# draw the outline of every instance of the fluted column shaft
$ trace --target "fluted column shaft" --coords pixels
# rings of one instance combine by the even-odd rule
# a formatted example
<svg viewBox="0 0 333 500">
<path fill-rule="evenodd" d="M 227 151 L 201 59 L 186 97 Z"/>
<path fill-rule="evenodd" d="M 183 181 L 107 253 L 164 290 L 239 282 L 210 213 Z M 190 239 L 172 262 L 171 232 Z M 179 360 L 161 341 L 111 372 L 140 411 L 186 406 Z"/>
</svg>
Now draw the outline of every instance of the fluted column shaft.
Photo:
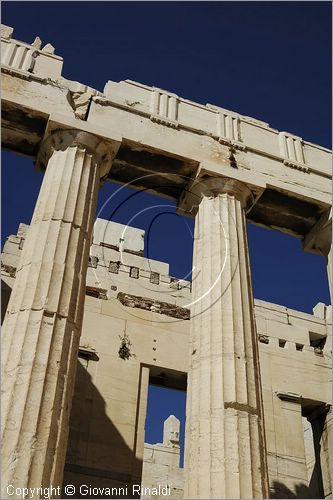
<svg viewBox="0 0 333 500">
<path fill-rule="evenodd" d="M 84 307 L 85 283 L 90 243 L 96 208 L 97 195 L 101 177 L 110 163 L 110 156 L 104 144 L 97 138 L 81 132 L 68 131 L 54 134 L 46 141 L 39 155 L 39 162 L 47 167 L 26 240 L 22 252 L 3 328 L 2 355 L 2 498 L 8 497 L 6 489 L 9 484 L 19 487 L 44 487 L 61 485 L 67 443 L 68 425 Z"/>
<path fill-rule="evenodd" d="M 258 351 L 256 335 L 244 211 L 238 193 L 228 192 L 203 196 L 196 218 L 193 271 L 193 296 L 191 315 L 191 345 L 189 381 L 187 403 L 187 417 L 185 467 L 186 473 L 184 498 L 262 498 L 268 496 L 268 489 Z"/>
</svg>

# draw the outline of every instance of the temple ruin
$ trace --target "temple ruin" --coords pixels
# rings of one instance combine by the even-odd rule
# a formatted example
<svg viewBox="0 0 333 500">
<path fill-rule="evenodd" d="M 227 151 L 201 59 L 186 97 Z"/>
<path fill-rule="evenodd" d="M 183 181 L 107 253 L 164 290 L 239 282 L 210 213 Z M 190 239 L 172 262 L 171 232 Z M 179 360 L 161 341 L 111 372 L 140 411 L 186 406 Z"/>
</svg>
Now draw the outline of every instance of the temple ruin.
<svg viewBox="0 0 333 500">
<path fill-rule="evenodd" d="M 285 131 L 277 131 L 264 122 L 212 105 L 198 104 L 164 90 L 132 81 L 107 82 L 102 92 L 62 77 L 62 59 L 49 42 L 44 46 L 38 36 L 32 44 L 13 39 L 13 29 L 2 24 L 2 144 L 5 149 L 29 157 L 45 173 L 30 225 L 20 224 L 16 234 L 8 236 L 2 252 L 2 498 L 28 498 L 27 491 L 33 491 L 31 498 L 44 498 L 36 488 L 59 487 L 61 498 L 110 498 L 109 494 L 90 495 L 79 489 L 84 485 L 103 490 L 114 488 L 114 498 L 137 498 L 331 498 L 331 338 L 332 306 L 318 303 L 310 314 L 253 298 L 246 229 L 246 221 L 293 235 L 301 240 L 304 250 L 325 256 L 329 279 L 331 275 L 331 151 Z M 175 201 L 178 213 L 195 219 L 192 283 L 170 276 L 168 264 L 144 257 L 144 231 L 95 217 L 99 185 L 110 180 Z M 148 387 L 150 383 L 187 392 L 184 468 L 180 468 L 179 421 L 173 414 L 165 421 L 162 443 L 144 443 Z M 160 487 L 169 487 L 167 495 L 147 491 Z M 133 491 L 133 485 L 147 486 L 145 494 Z M 72 485 L 76 494 L 66 494 L 65 485 Z"/>
</svg>

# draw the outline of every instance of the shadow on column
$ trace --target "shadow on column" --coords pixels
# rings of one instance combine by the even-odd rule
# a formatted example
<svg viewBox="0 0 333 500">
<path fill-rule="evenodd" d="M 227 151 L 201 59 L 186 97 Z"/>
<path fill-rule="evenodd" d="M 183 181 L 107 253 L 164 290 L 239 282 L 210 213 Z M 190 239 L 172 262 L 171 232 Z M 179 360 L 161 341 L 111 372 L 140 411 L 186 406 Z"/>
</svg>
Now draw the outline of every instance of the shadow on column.
<svg viewBox="0 0 333 500">
<path fill-rule="evenodd" d="M 139 498 L 138 494 L 132 494 L 132 484 L 140 484 L 142 471 L 142 461 L 136 458 L 133 451 L 126 443 L 106 412 L 106 403 L 103 397 L 94 385 L 90 375 L 79 360 L 77 369 L 76 382 L 70 421 L 70 430 L 64 476 L 62 498 Z M 66 494 L 64 485 L 75 485 L 75 496 Z M 92 494 L 88 491 L 88 486 L 101 489 L 98 493 Z M 114 488 L 111 493 L 101 492 L 103 488 Z"/>
</svg>

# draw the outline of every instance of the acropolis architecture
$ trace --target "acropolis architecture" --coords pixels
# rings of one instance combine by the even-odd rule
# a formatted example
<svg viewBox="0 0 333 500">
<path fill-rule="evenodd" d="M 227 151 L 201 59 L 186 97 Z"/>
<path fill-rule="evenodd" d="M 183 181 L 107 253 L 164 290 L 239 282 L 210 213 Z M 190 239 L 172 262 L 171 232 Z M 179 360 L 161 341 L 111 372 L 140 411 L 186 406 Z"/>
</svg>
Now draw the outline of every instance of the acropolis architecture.
<svg viewBox="0 0 333 500">
<path fill-rule="evenodd" d="M 2 258 L 2 388 L 1 419 L 2 453 L 1 498 L 44 498 L 41 488 L 54 487 L 53 498 L 111 498 L 106 489 L 114 488 L 113 498 L 296 498 L 331 498 L 331 306 L 319 302 L 309 314 L 253 298 L 246 228 L 246 221 L 293 235 L 301 240 L 305 251 L 324 255 L 331 277 L 331 151 L 289 133 L 271 128 L 270 124 L 211 105 L 198 104 L 161 89 L 131 81 L 107 82 L 102 92 L 62 77 L 63 60 L 51 44 L 21 42 L 13 38 L 13 29 L 2 25 L 2 144 L 7 150 L 30 157 L 45 174 L 30 225 L 21 224 L 4 244 Z M 192 283 L 170 277 L 168 264 L 144 257 L 144 231 L 95 217 L 99 186 L 109 180 L 176 201 L 178 213 L 195 219 Z M 173 414 L 164 422 L 163 443 L 145 443 L 145 423 L 149 383 L 185 391 L 187 395 L 184 469 L 180 468 L 179 421 Z M 100 489 L 99 495 L 81 490 L 82 485 Z M 169 487 L 167 497 L 148 489 Z M 146 492 L 133 491 L 133 485 L 147 485 Z"/>
</svg>

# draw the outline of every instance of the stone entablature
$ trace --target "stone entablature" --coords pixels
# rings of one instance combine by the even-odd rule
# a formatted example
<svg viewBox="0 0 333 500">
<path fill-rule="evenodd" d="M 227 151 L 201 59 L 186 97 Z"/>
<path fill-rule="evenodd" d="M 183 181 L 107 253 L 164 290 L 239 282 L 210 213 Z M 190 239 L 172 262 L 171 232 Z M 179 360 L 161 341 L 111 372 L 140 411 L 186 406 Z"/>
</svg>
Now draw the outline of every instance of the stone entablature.
<svg viewBox="0 0 333 500">
<path fill-rule="evenodd" d="M 38 36 L 32 45 L 12 38 L 13 28 L 2 25 L 2 37 L 3 51 L 2 64 L 3 70 L 7 67 L 17 71 L 55 80 L 59 79 L 72 84 L 71 91 L 74 95 L 74 101 L 91 90 L 91 95 L 95 95 L 95 103 L 100 99 L 103 104 L 111 103 L 123 107 L 136 113 L 149 116 L 153 121 L 176 128 L 180 127 L 198 133 L 203 133 L 216 139 L 223 144 L 243 150 L 247 148 L 256 150 L 280 159 L 287 165 L 307 171 L 312 169 L 317 172 L 330 177 L 331 173 L 330 164 L 330 151 L 301 138 L 288 132 L 280 132 L 270 127 L 268 123 L 210 104 L 203 105 L 180 97 L 173 93 L 159 88 L 149 86 L 130 80 L 119 82 L 108 81 L 104 88 L 103 93 L 80 84 L 66 80 L 61 76 L 63 61 L 61 57 L 54 54 L 54 48 L 49 44 L 41 48 L 42 43 Z M 260 130 L 266 131 L 264 141 L 260 134 Z M 323 170 L 323 161 L 326 155 L 326 168 Z M 265 143 L 265 149 L 261 148 Z"/>
<path fill-rule="evenodd" d="M 331 176 L 331 151 L 306 141 L 290 132 L 281 132 L 269 127 L 267 123 L 215 106 L 198 104 L 179 97 L 172 93 L 129 80 L 117 83 L 109 81 L 106 85 L 103 93 L 78 82 L 69 81 L 59 75 L 55 78 L 51 68 L 49 76 L 38 76 L 37 67 L 30 72 L 3 64 L 2 106 L 3 116 L 2 141 L 6 148 L 34 157 L 37 153 L 39 141 L 56 128 L 75 128 L 96 134 L 107 140 L 120 141 L 121 145 L 107 178 L 168 197 L 179 202 L 182 193 L 187 190 L 190 182 L 205 175 L 221 176 L 240 180 L 248 185 L 252 192 L 255 202 L 246 217 L 251 221 L 305 238 L 307 234 L 329 208 L 331 203 L 331 192 L 329 180 Z M 14 115 L 17 108 L 23 112 L 24 128 Z M 7 31 L 4 46 L 18 43 L 10 38 Z M 179 213 L 186 213 L 183 204 L 179 203 Z M 45 57 L 56 57 L 47 52 Z M 20 88 L 20 93 L 16 92 L 17 84 Z M 18 82 L 13 86 L 13 77 Z"/>
<path fill-rule="evenodd" d="M 303 169 L 307 171 L 312 169 L 318 173 L 330 176 L 330 150 L 308 142 L 288 132 L 280 132 L 269 127 L 268 123 L 227 110 L 211 104 L 204 105 L 182 98 L 171 92 L 129 80 L 117 83 L 108 80 L 103 93 L 75 82 L 66 81 L 72 84 L 71 91 L 74 95 L 74 101 L 91 90 L 91 95 L 95 95 L 95 103 L 100 99 L 103 104 L 109 102 L 117 106 L 121 106 L 134 112 L 149 116 L 153 121 L 176 128 L 180 127 L 198 133 L 203 133 L 216 139 L 223 144 L 243 150 L 247 148 L 253 149 L 283 160 L 287 166 Z M 54 80 L 61 79 L 66 82 L 61 76 L 63 61 L 62 57 L 54 55 L 54 48 L 48 44 L 42 49 L 41 40 L 37 37 L 34 43 L 29 44 L 12 38 L 13 29 L 3 25 L 2 34 L 2 67 L 22 72 Z M 256 128 L 267 131 L 264 139 L 256 134 Z M 322 162 L 327 152 L 326 169 L 322 171 Z M 265 150 L 261 149 L 264 142 Z"/>
<path fill-rule="evenodd" d="M 13 70 L 23 72 L 21 74 L 30 73 L 42 78 L 49 78 L 55 80 L 61 76 L 63 62 L 63 58 L 54 54 L 54 47 L 48 43 L 42 49 L 42 41 L 37 36 L 32 45 L 12 38 L 13 28 L 1 24 L 1 33 L 2 53 L 1 62 L 3 68 L 9 68 Z"/>
<path fill-rule="evenodd" d="M 330 150 L 305 141 L 301 138 L 288 132 L 281 132 L 270 127 L 268 123 L 227 110 L 211 104 L 204 105 L 193 102 L 161 89 L 149 86 L 130 80 L 119 82 L 108 81 L 104 89 L 104 93 L 95 98 L 94 102 L 106 105 L 108 102 L 139 114 L 150 117 L 153 121 L 176 128 L 187 130 L 212 137 L 221 143 L 242 150 L 253 150 L 283 161 L 285 165 L 306 170 L 313 170 L 325 176 L 331 177 L 330 160 Z M 326 168 L 318 167 L 318 161 L 322 161 L 326 157 Z"/>
</svg>

